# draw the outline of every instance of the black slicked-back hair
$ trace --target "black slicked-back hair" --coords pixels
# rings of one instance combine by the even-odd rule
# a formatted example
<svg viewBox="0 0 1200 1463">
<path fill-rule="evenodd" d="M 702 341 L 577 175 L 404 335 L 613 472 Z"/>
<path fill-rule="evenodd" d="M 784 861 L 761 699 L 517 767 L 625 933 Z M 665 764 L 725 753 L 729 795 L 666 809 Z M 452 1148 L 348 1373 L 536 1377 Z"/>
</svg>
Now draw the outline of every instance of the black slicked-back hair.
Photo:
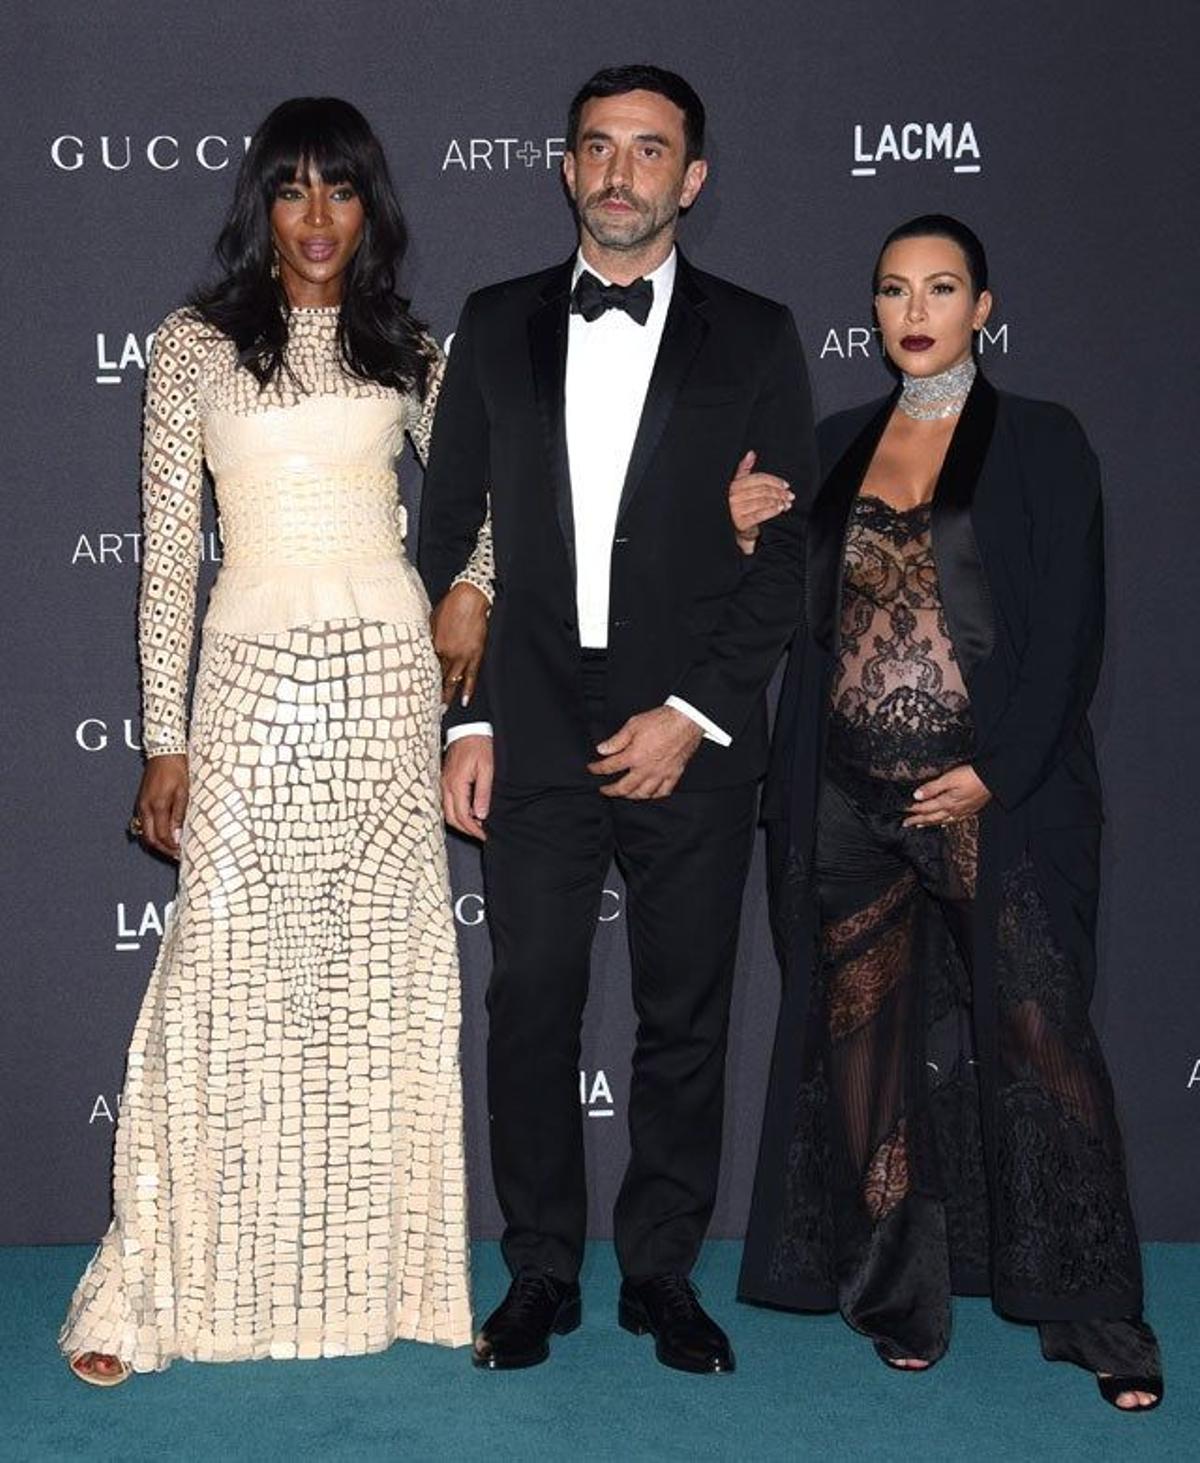
<svg viewBox="0 0 1200 1463">
<path fill-rule="evenodd" d="M 679 107 L 684 116 L 685 164 L 703 156 L 706 115 L 704 106 L 698 94 L 683 77 L 666 69 L 651 65 L 628 65 L 601 69 L 585 82 L 572 99 L 568 113 L 566 144 L 568 150 L 574 151 L 578 137 L 581 113 L 585 104 L 591 99 L 623 95 L 633 91 L 642 90 L 662 95 Z"/>
<path fill-rule="evenodd" d="M 409 314 L 408 301 L 397 294 L 397 278 L 407 244 L 407 232 L 381 145 L 363 115 L 349 103 L 332 97 L 301 97 L 277 105 L 254 133 L 237 179 L 233 200 L 215 247 L 222 277 L 190 300 L 195 313 L 234 340 L 241 361 L 265 386 L 283 369 L 290 311 L 285 293 L 272 272 L 273 254 L 270 214 L 281 185 L 315 172 L 327 184 L 350 183 L 361 200 L 365 216 L 362 240 L 348 268 L 338 324 L 338 338 L 344 364 L 353 375 L 404 391 L 424 392 L 430 361 L 421 325 Z"/>
<path fill-rule="evenodd" d="M 920 237 L 943 237 L 957 244 L 964 255 L 972 291 L 976 299 L 988 286 L 988 262 L 983 244 L 973 230 L 951 215 L 932 213 L 915 217 L 893 229 L 885 239 L 877 258 L 872 278 L 872 294 L 877 293 L 883 256 L 893 243 L 904 239 Z"/>
</svg>

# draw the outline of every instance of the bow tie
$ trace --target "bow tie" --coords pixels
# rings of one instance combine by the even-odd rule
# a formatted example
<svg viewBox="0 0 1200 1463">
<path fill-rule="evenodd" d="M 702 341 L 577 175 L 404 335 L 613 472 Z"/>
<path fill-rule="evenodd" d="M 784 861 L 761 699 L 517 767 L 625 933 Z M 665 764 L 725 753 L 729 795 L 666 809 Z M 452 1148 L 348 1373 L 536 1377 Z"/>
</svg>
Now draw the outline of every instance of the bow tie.
<svg viewBox="0 0 1200 1463">
<path fill-rule="evenodd" d="M 579 276 L 572 293 L 571 312 L 581 314 L 585 322 L 593 322 L 611 308 L 625 311 L 639 326 L 646 323 L 653 303 L 654 287 L 650 280 L 641 277 L 628 285 L 606 285 L 585 269 Z"/>
</svg>

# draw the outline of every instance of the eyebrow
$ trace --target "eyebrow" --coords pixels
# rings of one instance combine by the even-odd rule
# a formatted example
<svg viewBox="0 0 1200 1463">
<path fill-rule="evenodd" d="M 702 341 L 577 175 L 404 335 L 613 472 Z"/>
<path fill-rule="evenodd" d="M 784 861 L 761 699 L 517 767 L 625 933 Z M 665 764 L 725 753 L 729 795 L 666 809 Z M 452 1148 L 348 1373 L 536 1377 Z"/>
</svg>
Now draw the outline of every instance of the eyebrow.
<svg viewBox="0 0 1200 1463">
<path fill-rule="evenodd" d="M 652 142 L 670 148 L 674 145 L 669 138 L 661 134 L 651 132 L 635 134 L 634 140 L 640 142 Z M 601 129 L 591 128 L 583 133 L 581 140 L 585 142 L 593 140 L 612 141 L 614 140 L 611 134 Z"/>
<path fill-rule="evenodd" d="M 355 186 L 348 175 L 340 177 L 328 178 L 321 174 L 310 174 L 305 175 L 295 174 L 289 179 L 284 179 L 276 186 L 296 186 L 306 188 L 324 186 L 331 188 L 346 186 Z"/>
<path fill-rule="evenodd" d="M 925 276 L 922 282 L 928 282 L 940 278 L 951 278 L 965 283 L 963 276 L 952 270 L 940 270 Z M 879 282 L 891 279 L 906 283 L 910 282 L 908 277 L 893 271 L 890 271 L 880 275 Z"/>
</svg>

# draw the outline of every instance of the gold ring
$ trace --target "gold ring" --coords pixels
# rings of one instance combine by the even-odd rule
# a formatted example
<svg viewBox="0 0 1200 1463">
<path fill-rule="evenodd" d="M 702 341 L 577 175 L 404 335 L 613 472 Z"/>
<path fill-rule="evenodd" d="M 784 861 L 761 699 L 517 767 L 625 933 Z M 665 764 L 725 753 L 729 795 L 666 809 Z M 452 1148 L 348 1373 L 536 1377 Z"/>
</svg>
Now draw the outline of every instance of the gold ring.
<svg viewBox="0 0 1200 1463">
<path fill-rule="evenodd" d="M 464 676 L 460 674 L 451 677 L 451 683 L 455 684 L 463 680 Z"/>
<path fill-rule="evenodd" d="M 143 822 L 139 815 L 135 814 L 130 818 L 127 828 L 129 835 L 135 837 L 140 837 L 143 832 Z"/>
</svg>

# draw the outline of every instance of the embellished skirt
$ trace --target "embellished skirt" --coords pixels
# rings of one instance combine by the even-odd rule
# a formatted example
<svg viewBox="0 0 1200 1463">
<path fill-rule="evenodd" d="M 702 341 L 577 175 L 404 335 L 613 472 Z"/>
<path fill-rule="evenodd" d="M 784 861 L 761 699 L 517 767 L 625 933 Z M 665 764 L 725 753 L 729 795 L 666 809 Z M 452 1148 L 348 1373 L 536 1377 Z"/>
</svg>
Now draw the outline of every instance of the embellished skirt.
<svg viewBox="0 0 1200 1463">
<path fill-rule="evenodd" d="M 178 897 L 133 1035 L 116 1137 L 113 1222 L 77 1288 L 59 1340 L 64 1351 L 115 1354 L 141 1372 L 165 1368 L 175 1357 L 213 1361 L 343 1355 L 379 1350 L 401 1337 L 456 1346 L 471 1341 L 463 1132 L 459 1062 L 460 993 L 439 794 L 440 675 L 426 625 L 340 620 L 252 637 L 205 630 L 189 749 L 190 801 L 183 834 Z"/>
</svg>

